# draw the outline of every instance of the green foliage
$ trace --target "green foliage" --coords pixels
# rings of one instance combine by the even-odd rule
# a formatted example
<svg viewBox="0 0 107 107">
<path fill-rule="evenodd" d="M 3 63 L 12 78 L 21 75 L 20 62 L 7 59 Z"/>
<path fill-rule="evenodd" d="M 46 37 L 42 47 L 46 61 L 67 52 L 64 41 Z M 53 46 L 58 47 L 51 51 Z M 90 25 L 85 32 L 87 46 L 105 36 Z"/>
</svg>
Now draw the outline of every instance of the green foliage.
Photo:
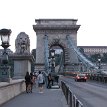
<svg viewBox="0 0 107 107">
<path fill-rule="evenodd" d="M 99 57 L 102 59 L 100 54 L 95 54 L 90 56 L 90 60 L 93 62 L 97 62 Z"/>
<path fill-rule="evenodd" d="M 103 53 L 102 62 L 107 63 L 107 53 Z"/>
<path fill-rule="evenodd" d="M 103 55 L 97 54 L 92 55 L 90 56 L 90 60 L 93 62 L 98 62 L 98 59 L 101 58 L 101 62 L 103 63 L 107 63 L 107 53 L 103 53 Z"/>
</svg>

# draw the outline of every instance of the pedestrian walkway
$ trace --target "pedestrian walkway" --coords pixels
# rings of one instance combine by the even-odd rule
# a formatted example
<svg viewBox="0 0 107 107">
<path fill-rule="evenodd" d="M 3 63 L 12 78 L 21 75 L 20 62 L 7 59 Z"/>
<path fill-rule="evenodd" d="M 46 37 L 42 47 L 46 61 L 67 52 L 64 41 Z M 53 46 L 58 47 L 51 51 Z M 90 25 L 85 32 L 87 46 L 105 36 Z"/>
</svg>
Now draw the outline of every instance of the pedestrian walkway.
<svg viewBox="0 0 107 107">
<path fill-rule="evenodd" d="M 44 93 L 40 93 L 38 92 L 38 88 L 33 88 L 33 93 L 27 93 L 25 92 L 18 96 L 7 102 L 1 106 L 0 107 L 68 107 L 64 96 L 61 89 L 49 89 L 45 88 L 44 91 Z"/>
</svg>

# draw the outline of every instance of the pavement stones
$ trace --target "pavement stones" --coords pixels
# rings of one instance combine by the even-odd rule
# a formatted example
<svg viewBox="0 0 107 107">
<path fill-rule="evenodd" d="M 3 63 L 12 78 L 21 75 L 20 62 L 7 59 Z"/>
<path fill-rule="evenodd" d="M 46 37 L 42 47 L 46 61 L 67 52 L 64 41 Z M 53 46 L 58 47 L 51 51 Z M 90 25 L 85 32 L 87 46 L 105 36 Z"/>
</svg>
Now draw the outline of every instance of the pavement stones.
<svg viewBox="0 0 107 107">
<path fill-rule="evenodd" d="M 46 89 L 45 87 L 44 92 L 45 93 L 39 93 L 37 88 L 34 87 L 33 89 L 33 93 L 25 93 L 25 92 L 18 96 L 14 98 L 2 105 L 0 107 L 68 107 L 68 106 L 67 104 L 64 96 L 61 89 L 60 88 L 58 89 Z"/>
</svg>

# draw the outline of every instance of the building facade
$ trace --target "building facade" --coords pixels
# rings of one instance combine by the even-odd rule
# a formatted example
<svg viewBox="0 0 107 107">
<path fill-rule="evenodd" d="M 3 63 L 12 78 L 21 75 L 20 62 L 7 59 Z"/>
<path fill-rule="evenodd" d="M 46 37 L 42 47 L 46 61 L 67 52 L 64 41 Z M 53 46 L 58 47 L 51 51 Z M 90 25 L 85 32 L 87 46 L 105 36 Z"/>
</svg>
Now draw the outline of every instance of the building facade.
<svg viewBox="0 0 107 107">
<path fill-rule="evenodd" d="M 100 54 L 107 53 L 107 46 L 78 46 L 78 48 L 82 48 L 83 49 L 85 54 L 87 55 Z"/>
</svg>

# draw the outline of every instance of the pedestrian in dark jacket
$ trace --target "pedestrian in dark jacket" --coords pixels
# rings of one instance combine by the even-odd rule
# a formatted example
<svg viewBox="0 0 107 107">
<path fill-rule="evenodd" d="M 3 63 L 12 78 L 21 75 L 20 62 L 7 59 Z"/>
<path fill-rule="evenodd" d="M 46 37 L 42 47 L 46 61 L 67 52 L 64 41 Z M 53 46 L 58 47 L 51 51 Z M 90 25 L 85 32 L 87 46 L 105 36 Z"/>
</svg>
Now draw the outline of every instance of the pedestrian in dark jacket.
<svg viewBox="0 0 107 107">
<path fill-rule="evenodd" d="M 29 73 L 30 72 L 26 72 L 25 79 L 26 87 L 26 91 L 27 93 L 30 92 L 31 88 L 31 79 Z"/>
<path fill-rule="evenodd" d="M 53 81 L 51 73 L 49 73 L 48 78 L 48 83 L 47 88 L 51 88 L 52 84 L 53 86 Z"/>
<path fill-rule="evenodd" d="M 31 88 L 30 92 L 32 93 L 33 83 L 34 85 L 35 79 L 35 78 L 33 74 L 31 72 L 30 74 L 31 84 Z"/>
</svg>

